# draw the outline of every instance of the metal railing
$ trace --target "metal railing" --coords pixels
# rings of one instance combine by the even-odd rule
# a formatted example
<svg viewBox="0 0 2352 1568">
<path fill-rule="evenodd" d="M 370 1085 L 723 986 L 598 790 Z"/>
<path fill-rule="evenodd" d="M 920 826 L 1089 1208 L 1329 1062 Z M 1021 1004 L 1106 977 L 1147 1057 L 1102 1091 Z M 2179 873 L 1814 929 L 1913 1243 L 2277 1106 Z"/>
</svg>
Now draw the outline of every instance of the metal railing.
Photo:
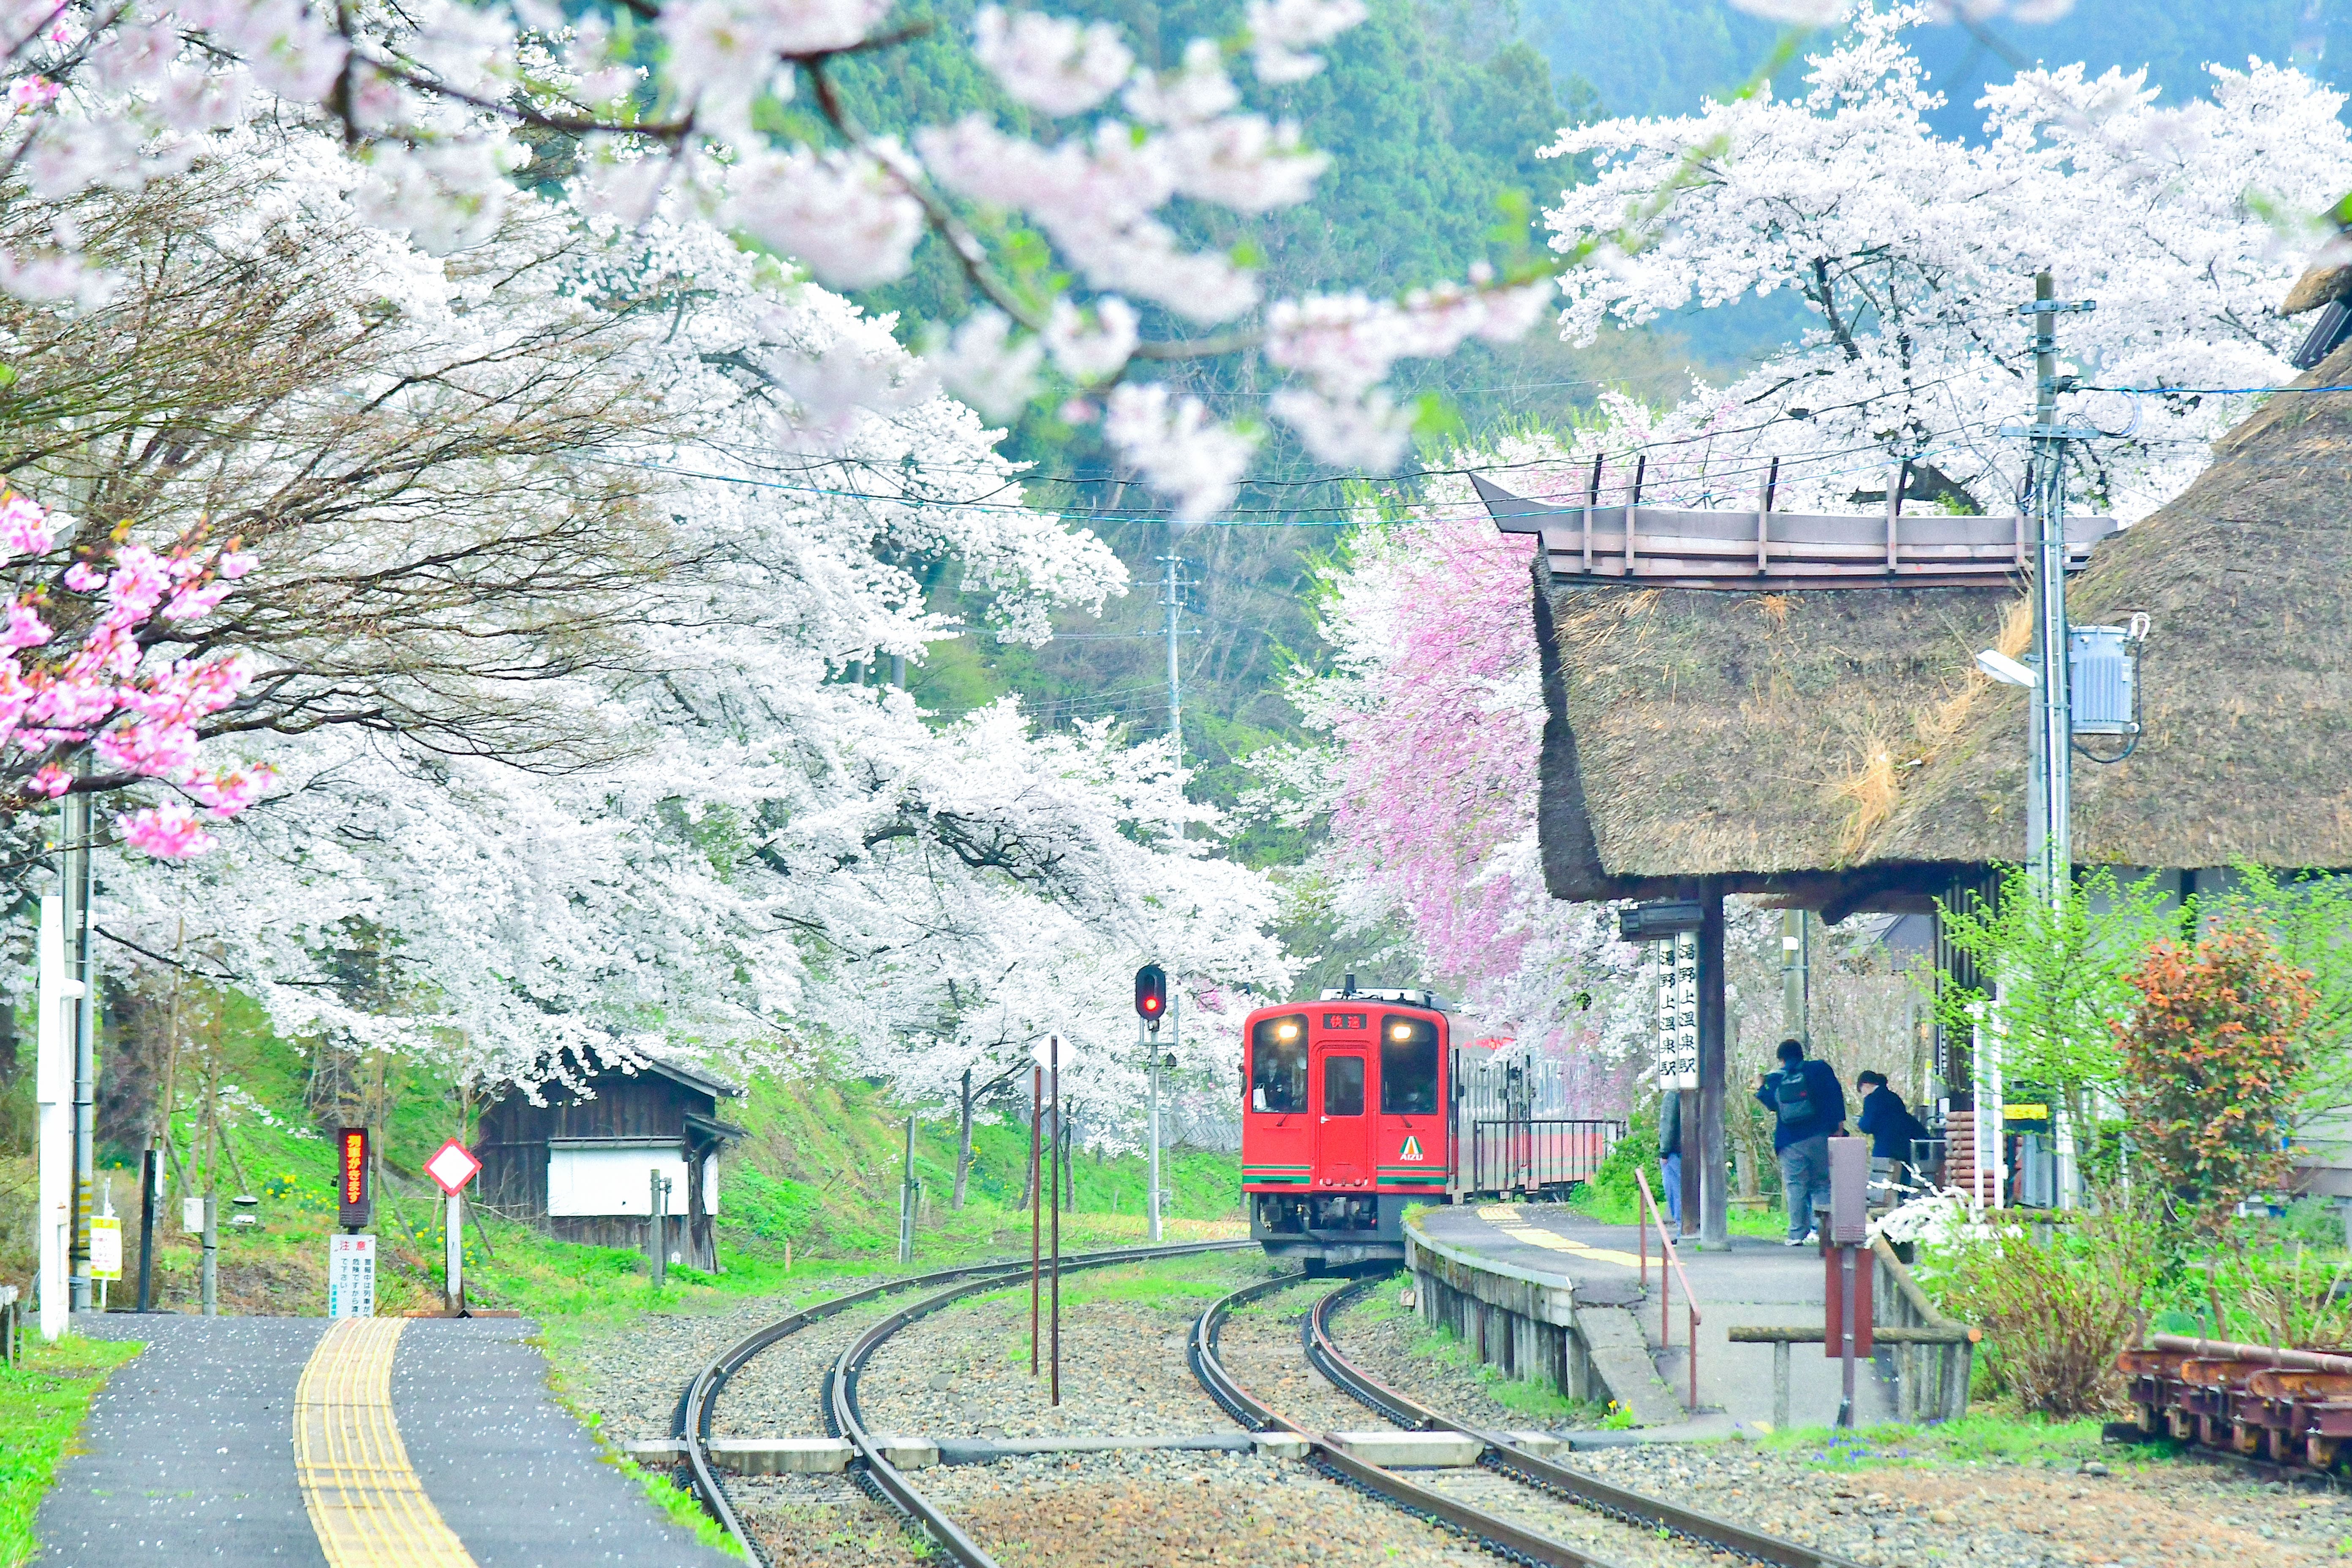
<svg viewBox="0 0 2352 1568">
<path fill-rule="evenodd" d="M 1476 1192 L 1533 1191 L 1590 1180 L 1627 1130 L 1625 1122 L 1609 1119 L 1507 1117 L 1470 1121 L 1466 1187 Z"/>
<path fill-rule="evenodd" d="M 1648 1274 L 1648 1241 L 1650 1226 L 1654 1225 L 1661 1246 L 1660 1279 L 1661 1350 L 1672 1348 L 1670 1313 L 1671 1284 L 1669 1274 L 1682 1281 L 1687 1312 L 1687 1341 L 1689 1370 L 1687 1408 L 1695 1413 L 1698 1410 L 1697 1331 L 1702 1320 L 1701 1310 L 1682 1267 L 1664 1218 L 1652 1194 L 1644 1173 L 1637 1165 L 1634 1173 L 1648 1223 L 1636 1226 L 1641 1242 L 1641 1281 L 1646 1289 Z"/>
</svg>

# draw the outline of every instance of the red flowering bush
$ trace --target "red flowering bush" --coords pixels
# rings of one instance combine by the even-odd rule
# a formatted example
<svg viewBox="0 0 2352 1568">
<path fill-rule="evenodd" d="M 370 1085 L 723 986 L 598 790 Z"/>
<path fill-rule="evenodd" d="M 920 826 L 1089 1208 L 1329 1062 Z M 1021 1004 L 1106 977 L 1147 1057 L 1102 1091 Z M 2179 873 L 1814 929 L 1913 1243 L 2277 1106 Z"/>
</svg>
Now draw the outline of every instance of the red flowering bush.
<svg viewBox="0 0 2352 1568">
<path fill-rule="evenodd" d="M 2123 1100 L 2133 1122 L 2134 1152 L 2152 1167 L 2176 1204 L 2200 1229 L 2218 1234 L 2243 1197 L 2279 1186 L 2289 1171 L 2287 1135 L 2293 1086 L 2303 1066 L 2305 1029 L 2316 1002 L 2308 973 L 2280 960 L 2267 933 L 2252 926 L 2220 929 L 2189 948 L 2168 941 L 2155 943 L 2128 979 L 2139 999 L 2129 1020 L 2114 1023 L 2124 1064 Z"/>
</svg>

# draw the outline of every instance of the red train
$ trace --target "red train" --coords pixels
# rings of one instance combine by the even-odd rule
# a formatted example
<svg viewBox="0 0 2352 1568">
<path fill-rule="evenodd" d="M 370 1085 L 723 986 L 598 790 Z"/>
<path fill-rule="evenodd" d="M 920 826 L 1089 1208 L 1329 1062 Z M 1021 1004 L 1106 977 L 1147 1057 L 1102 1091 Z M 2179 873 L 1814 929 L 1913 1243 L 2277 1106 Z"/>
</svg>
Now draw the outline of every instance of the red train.
<svg viewBox="0 0 2352 1568">
<path fill-rule="evenodd" d="M 1271 1253 L 1328 1265 L 1402 1258 L 1402 1213 L 1408 1204 L 1456 1201 L 1483 1193 L 1556 1192 L 1591 1175 L 1623 1128 L 1621 1122 L 1548 1114 L 1528 1060 L 1496 1039 L 1455 1042 L 1445 1000 L 1426 990 L 1357 989 L 1351 984 L 1317 999 L 1255 1009 L 1244 1022 L 1242 1173 L 1254 1237 Z"/>
</svg>

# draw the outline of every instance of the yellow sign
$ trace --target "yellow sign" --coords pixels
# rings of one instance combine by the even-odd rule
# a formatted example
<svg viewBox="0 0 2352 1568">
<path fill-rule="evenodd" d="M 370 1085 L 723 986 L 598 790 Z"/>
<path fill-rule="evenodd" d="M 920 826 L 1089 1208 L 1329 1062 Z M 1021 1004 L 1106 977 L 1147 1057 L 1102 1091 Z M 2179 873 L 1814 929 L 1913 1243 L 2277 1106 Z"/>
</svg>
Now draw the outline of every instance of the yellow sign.
<svg viewBox="0 0 2352 1568">
<path fill-rule="evenodd" d="M 121 1279 L 122 1258 L 121 1222 L 118 1217 L 94 1216 L 90 1219 L 89 1249 L 91 1279 L 100 1280 L 116 1280 Z"/>
<path fill-rule="evenodd" d="M 2046 1121 L 2050 1119 L 2050 1108 L 2045 1104 L 2011 1104 L 2004 1108 L 2005 1119 L 2014 1121 Z"/>
<path fill-rule="evenodd" d="M 1425 1158 L 1416 1136 L 1409 1133 L 1403 1142 L 1399 1158 L 1407 1161 L 1419 1161 Z"/>
</svg>

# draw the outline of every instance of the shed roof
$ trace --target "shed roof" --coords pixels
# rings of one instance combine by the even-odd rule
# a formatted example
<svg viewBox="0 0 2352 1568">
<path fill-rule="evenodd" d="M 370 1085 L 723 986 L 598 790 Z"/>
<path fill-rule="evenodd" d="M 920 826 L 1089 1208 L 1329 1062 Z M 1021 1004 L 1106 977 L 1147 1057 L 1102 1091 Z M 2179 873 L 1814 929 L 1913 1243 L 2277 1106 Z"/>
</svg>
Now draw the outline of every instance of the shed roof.
<svg viewBox="0 0 2352 1568">
<path fill-rule="evenodd" d="M 1975 650 L 2023 642 L 2022 582 L 1982 588 L 1875 588 L 1789 594 L 1660 589 L 1557 582 L 1541 549 L 1534 564 L 1548 707 L 1540 816 L 1548 885 L 1560 898 L 1646 896 L 1705 875 L 1829 908 L 1906 907 L 1952 868 L 2023 858 L 2026 691 L 1993 684 L 1974 670 Z M 2153 617 L 2140 668 L 2143 734 L 2133 756 L 2109 767 L 2076 761 L 2074 835 L 2080 862 L 2198 868 L 2246 860 L 2283 867 L 2352 867 L 2352 394 L 2280 395 L 2216 444 L 2214 465 L 2156 515 L 2101 542 L 2069 590 L 2075 625 Z M 2352 380 L 2352 344 L 2346 344 L 2296 384 L 2329 387 Z"/>
</svg>

